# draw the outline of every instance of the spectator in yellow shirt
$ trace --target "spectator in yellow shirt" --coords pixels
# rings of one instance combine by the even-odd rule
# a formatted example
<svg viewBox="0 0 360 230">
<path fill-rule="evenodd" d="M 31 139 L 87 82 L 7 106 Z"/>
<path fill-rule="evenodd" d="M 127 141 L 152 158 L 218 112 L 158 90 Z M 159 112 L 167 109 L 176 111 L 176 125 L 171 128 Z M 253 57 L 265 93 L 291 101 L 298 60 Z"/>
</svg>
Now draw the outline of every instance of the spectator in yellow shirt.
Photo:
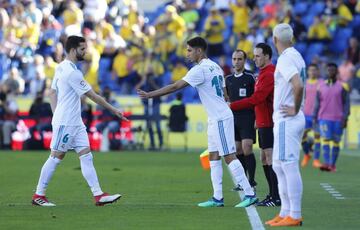
<svg viewBox="0 0 360 230">
<path fill-rule="evenodd" d="M 85 80 L 89 83 L 94 90 L 94 91 L 98 92 L 100 91 L 98 79 L 98 72 L 99 68 L 100 54 L 94 46 L 93 41 L 89 39 L 87 41 L 87 52 L 85 56 L 84 75 Z"/>
<path fill-rule="evenodd" d="M 174 6 L 170 5 L 169 4 L 166 8 L 166 14 L 165 14 L 167 21 L 167 31 L 175 35 L 177 39 L 181 39 L 183 35 L 186 30 L 186 26 L 185 21 L 182 17 L 178 15 L 177 10 Z"/>
<path fill-rule="evenodd" d="M 69 26 L 70 25 L 78 25 L 80 29 L 80 27 L 84 19 L 82 11 L 74 0 L 70 0 L 68 3 L 66 10 L 63 12 L 64 26 L 65 27 Z"/>
<path fill-rule="evenodd" d="M 308 36 L 307 36 L 309 41 L 321 41 L 319 42 L 329 41 L 330 39 L 330 34 L 326 25 L 323 21 L 319 16 L 315 16 L 313 24 L 310 27 L 308 32 Z"/>
<path fill-rule="evenodd" d="M 225 28 L 225 23 L 222 17 L 216 8 L 212 7 L 214 8 L 211 8 L 210 14 L 206 20 L 205 23 L 205 36 L 208 42 L 208 55 L 210 58 L 213 57 L 218 57 L 223 55 L 224 53 L 223 40 L 224 42 L 223 32 Z"/>
<path fill-rule="evenodd" d="M 51 56 L 46 56 L 45 59 L 44 65 L 44 69 L 45 77 L 50 80 L 52 80 L 54 76 L 56 67 L 58 66 L 58 63 L 55 62 Z"/>
<path fill-rule="evenodd" d="M 249 10 L 246 4 L 245 0 L 236 0 L 235 3 L 231 3 L 230 6 L 230 8 L 233 14 L 233 33 L 237 34 L 241 32 L 244 32 L 246 35 L 249 31 Z"/>
<path fill-rule="evenodd" d="M 338 0 L 336 1 L 338 6 L 337 10 L 338 14 L 338 25 L 346 27 L 347 26 L 349 22 L 353 20 L 353 16 L 351 12 L 347 6 L 345 5 L 343 0 Z"/>
<path fill-rule="evenodd" d="M 177 60 L 177 61 L 172 71 L 172 76 L 171 78 L 172 82 L 175 82 L 181 79 L 185 76 L 188 71 L 188 69 L 183 63 L 181 60 Z"/>
<path fill-rule="evenodd" d="M 129 80 L 130 76 L 130 71 L 132 68 L 132 62 L 129 58 L 126 52 L 126 48 L 121 48 L 117 50 L 119 51 L 118 52 L 114 59 L 112 67 L 112 78 L 114 81 L 117 76 L 117 83 L 120 87 L 120 89 L 121 93 L 125 94 L 129 94 L 131 90 L 130 88 L 130 84 Z"/>
<path fill-rule="evenodd" d="M 252 59 L 253 57 L 253 43 L 249 40 L 247 38 L 245 34 L 246 33 L 240 33 L 239 36 L 239 40 L 237 44 L 236 49 L 243 50 L 247 55 L 249 59 Z"/>
</svg>

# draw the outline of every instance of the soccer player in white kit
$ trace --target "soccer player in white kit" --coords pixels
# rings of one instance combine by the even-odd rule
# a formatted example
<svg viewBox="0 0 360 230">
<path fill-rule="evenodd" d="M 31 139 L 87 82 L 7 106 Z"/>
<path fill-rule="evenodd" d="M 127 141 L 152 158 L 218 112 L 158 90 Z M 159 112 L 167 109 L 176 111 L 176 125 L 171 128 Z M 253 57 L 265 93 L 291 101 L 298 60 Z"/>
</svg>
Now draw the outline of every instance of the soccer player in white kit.
<svg viewBox="0 0 360 230">
<path fill-rule="evenodd" d="M 235 145 L 233 114 L 224 99 L 224 89 L 225 85 L 224 80 L 223 71 L 217 64 L 206 57 L 207 42 L 202 38 L 198 36 L 187 41 L 187 58 L 191 61 L 197 64 L 190 69 L 184 78 L 160 89 L 150 92 L 146 92 L 138 89 L 138 93 L 141 98 L 150 98 L 162 96 L 183 88 L 189 85 L 196 88 L 199 94 L 202 103 L 207 111 L 208 117 L 208 149 L 210 156 L 211 179 L 213 188 L 213 196 L 210 200 L 197 204 L 201 207 L 220 207 L 224 206 L 222 186 L 222 179 L 223 173 L 221 156 L 223 156 L 236 182 L 244 189 L 245 199 L 234 207 L 247 207 L 257 202 L 256 194 L 251 187 L 240 162 L 235 155 L 236 150 Z"/>
<path fill-rule="evenodd" d="M 45 195 L 46 189 L 51 178 L 57 166 L 62 160 L 69 149 L 73 149 L 78 153 L 80 161 L 82 173 L 92 192 L 97 206 L 101 206 L 109 203 L 113 203 L 121 197 L 121 194 L 109 195 L 101 190 L 93 163 L 93 156 L 91 152 L 87 133 L 81 117 L 81 96 L 85 95 L 96 103 L 107 109 L 122 119 L 126 120 L 120 110 L 107 103 L 104 98 L 95 93 L 89 84 L 84 80 L 83 75 L 80 70 L 76 67 L 75 63 L 82 60 L 86 52 L 86 42 L 83 37 L 75 36 L 69 36 L 66 42 L 65 47 L 67 55 L 65 60 L 60 63 L 56 70 L 49 94 L 51 107 L 53 112 L 52 124 L 53 130 L 53 134 L 51 144 L 51 153 L 49 157 L 42 167 L 36 191 L 32 198 L 32 204 L 42 206 L 55 206 L 55 204 L 48 201 Z"/>
<path fill-rule="evenodd" d="M 305 63 L 299 52 L 292 47 L 293 31 L 290 25 L 283 23 L 277 25 L 273 31 L 273 40 L 279 55 L 275 71 L 274 102 L 274 110 L 273 114 L 274 128 L 273 168 L 278 178 L 278 185 L 281 202 L 281 209 L 279 214 L 274 218 L 265 223 L 271 226 L 298 226 L 302 225 L 301 205 L 302 193 L 302 181 L 299 168 L 299 159 L 301 147 L 301 141 L 305 126 L 305 117 L 302 111 L 304 92 L 305 75 L 306 71 Z"/>
</svg>

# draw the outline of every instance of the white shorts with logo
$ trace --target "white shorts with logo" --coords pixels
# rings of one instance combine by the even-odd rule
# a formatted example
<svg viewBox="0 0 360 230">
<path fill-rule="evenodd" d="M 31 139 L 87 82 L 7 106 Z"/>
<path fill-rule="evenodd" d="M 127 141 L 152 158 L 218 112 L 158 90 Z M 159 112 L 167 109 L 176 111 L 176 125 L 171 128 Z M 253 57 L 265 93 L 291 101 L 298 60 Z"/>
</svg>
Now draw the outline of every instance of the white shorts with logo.
<svg viewBox="0 0 360 230">
<path fill-rule="evenodd" d="M 228 155 L 236 152 L 235 142 L 234 129 L 234 121 L 233 117 L 231 117 L 226 119 L 217 121 L 209 121 L 208 126 L 208 151 L 210 152 L 214 152 L 218 151 L 220 156 Z"/>
<path fill-rule="evenodd" d="M 69 149 L 73 149 L 78 153 L 85 148 L 89 147 L 89 141 L 85 126 L 72 126 L 57 125 L 53 126 L 53 134 L 50 147 L 52 151 L 67 152 Z"/>
<path fill-rule="evenodd" d="M 281 161 L 285 162 L 294 161 L 298 161 L 300 156 L 301 142 L 305 127 L 305 118 L 301 111 L 299 114 L 294 117 L 278 122 L 274 122 L 274 136 L 273 157 L 273 161 Z"/>
</svg>

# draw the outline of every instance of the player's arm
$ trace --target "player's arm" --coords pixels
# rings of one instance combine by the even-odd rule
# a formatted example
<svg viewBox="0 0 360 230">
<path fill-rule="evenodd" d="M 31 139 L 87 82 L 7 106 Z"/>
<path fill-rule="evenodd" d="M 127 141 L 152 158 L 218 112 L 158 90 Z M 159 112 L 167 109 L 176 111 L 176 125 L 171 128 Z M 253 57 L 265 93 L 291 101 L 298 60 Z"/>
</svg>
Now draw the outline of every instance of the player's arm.
<svg viewBox="0 0 360 230">
<path fill-rule="evenodd" d="M 233 102 L 230 104 L 230 108 L 235 111 L 241 110 L 243 109 L 252 108 L 257 105 L 263 103 L 270 94 L 272 93 L 274 86 L 273 76 L 266 76 L 264 77 L 259 79 L 257 89 L 250 97 L 246 98 Z"/>
<path fill-rule="evenodd" d="M 122 112 L 117 108 L 116 108 L 109 103 L 102 97 L 96 93 L 91 89 L 85 93 L 86 96 L 97 104 L 103 107 L 111 112 L 120 118 L 124 120 L 126 120 L 128 119 L 124 117 Z"/>
<path fill-rule="evenodd" d="M 50 89 L 49 92 L 49 96 L 50 102 L 52 113 L 54 113 L 57 105 L 57 95 L 56 90 L 52 89 Z"/>
<path fill-rule="evenodd" d="M 348 117 L 350 114 L 350 97 L 349 93 L 350 89 L 348 85 L 349 84 L 343 83 L 342 97 L 343 107 L 343 121 L 342 119 L 343 127 L 345 128 L 347 124 Z"/>
<path fill-rule="evenodd" d="M 303 89 L 304 87 L 301 79 L 298 73 L 297 73 L 291 77 L 290 82 L 292 86 L 294 98 L 294 106 L 283 105 L 281 106 L 281 110 L 284 116 L 284 117 L 293 116 L 297 115 L 300 109 L 303 96 Z"/>
<path fill-rule="evenodd" d="M 295 115 L 299 112 L 301 105 L 303 97 L 303 91 L 304 87 L 300 76 L 298 75 L 300 74 L 294 74 L 296 75 L 292 77 L 290 82 L 291 82 L 293 90 L 294 95 L 294 99 Z"/>
<path fill-rule="evenodd" d="M 150 98 L 158 97 L 169 94 L 178 90 L 184 88 L 190 84 L 183 80 L 178 80 L 178 81 L 154 91 L 146 92 L 142 90 L 138 89 L 137 91 L 140 97 L 145 99 Z"/>
</svg>

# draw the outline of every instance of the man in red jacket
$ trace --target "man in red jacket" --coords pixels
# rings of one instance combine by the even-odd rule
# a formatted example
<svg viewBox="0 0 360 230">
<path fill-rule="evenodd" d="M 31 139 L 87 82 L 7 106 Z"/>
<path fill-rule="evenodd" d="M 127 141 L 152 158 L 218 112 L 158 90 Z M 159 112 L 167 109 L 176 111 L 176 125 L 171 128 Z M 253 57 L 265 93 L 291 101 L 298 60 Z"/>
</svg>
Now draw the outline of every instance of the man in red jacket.
<svg viewBox="0 0 360 230">
<path fill-rule="evenodd" d="M 269 186 L 269 193 L 266 198 L 257 204 L 259 206 L 280 206 L 281 204 L 279 196 L 276 175 L 272 168 L 272 154 L 274 137 L 273 134 L 273 122 L 272 118 L 273 108 L 274 77 L 275 66 L 271 63 L 272 51 L 270 46 L 264 43 L 258 43 L 254 50 L 254 60 L 256 65 L 260 70 L 256 84 L 254 93 L 250 97 L 231 103 L 230 106 L 232 110 L 240 110 L 248 108 L 255 107 L 256 125 L 258 129 L 259 143 L 261 150 L 261 158 L 265 175 Z"/>
</svg>

